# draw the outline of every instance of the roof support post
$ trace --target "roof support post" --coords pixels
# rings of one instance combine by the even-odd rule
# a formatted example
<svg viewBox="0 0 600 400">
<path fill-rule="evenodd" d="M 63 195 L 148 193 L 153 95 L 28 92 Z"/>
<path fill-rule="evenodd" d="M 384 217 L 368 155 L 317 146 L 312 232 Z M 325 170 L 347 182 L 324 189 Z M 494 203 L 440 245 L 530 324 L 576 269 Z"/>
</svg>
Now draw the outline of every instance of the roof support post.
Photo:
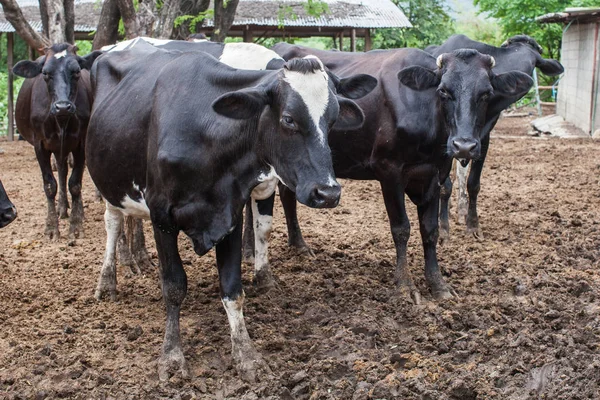
<svg viewBox="0 0 600 400">
<path fill-rule="evenodd" d="M 243 31 L 243 41 L 246 42 L 253 42 L 253 32 L 249 27 L 247 25 Z"/>
<path fill-rule="evenodd" d="M 343 51 L 344 32 L 343 30 L 342 30 L 339 35 L 339 50 L 342 51 Z"/>
<path fill-rule="evenodd" d="M 350 35 L 351 43 L 351 50 L 352 52 L 356 52 L 356 30 L 357 29 L 353 28 L 351 30 L 351 37 Z"/>
<path fill-rule="evenodd" d="M 14 138 L 14 112 L 13 79 L 14 79 L 12 70 L 13 66 L 14 37 L 14 33 L 10 32 L 11 33 L 7 33 L 7 49 L 8 55 L 7 59 L 8 77 L 8 134 L 8 140 L 13 142 Z"/>
<path fill-rule="evenodd" d="M 364 51 L 370 51 L 372 46 L 371 37 L 371 33 L 369 28 L 368 27 L 365 31 L 365 42 Z"/>
</svg>

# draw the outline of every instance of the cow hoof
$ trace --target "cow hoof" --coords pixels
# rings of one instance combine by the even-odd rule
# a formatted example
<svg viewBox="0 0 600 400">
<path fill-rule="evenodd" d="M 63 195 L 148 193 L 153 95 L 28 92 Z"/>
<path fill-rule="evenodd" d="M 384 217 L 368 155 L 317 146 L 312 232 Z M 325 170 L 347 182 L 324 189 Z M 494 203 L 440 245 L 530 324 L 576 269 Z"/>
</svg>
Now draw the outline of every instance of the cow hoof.
<svg viewBox="0 0 600 400">
<path fill-rule="evenodd" d="M 45 232 L 45 234 L 48 240 L 53 242 L 57 242 L 60 238 L 60 236 L 58 228 L 47 228 Z"/>
<path fill-rule="evenodd" d="M 117 295 L 116 284 L 108 283 L 100 280 L 96 289 L 94 296 L 97 301 L 101 301 L 105 297 L 109 297 L 112 302 L 115 302 L 117 299 Z"/>
<path fill-rule="evenodd" d="M 181 349 L 175 349 L 166 354 L 163 354 L 159 360 L 158 365 L 159 380 L 165 381 L 178 373 L 181 373 L 181 377 L 185 379 L 189 379 L 191 375 L 186 361 Z"/>
<path fill-rule="evenodd" d="M 134 267 L 137 274 L 147 273 L 154 270 L 155 267 L 150 258 L 150 257 L 145 248 L 142 250 L 138 251 L 133 254 L 133 261 L 132 272 Z"/>
<path fill-rule="evenodd" d="M 272 375 L 272 372 L 270 368 L 259 353 L 254 350 L 244 354 L 244 358 L 236 363 L 236 369 L 240 378 L 245 381 L 250 383 L 254 383 L 261 379 L 261 377 L 268 375 Z"/>
<path fill-rule="evenodd" d="M 69 234 L 69 238 L 72 240 L 79 238 L 83 238 L 84 236 L 82 227 L 78 225 L 71 225 Z"/>
<path fill-rule="evenodd" d="M 421 295 L 417 288 L 413 285 L 401 285 L 398 289 L 400 296 L 404 297 L 408 299 L 415 305 L 420 305 L 421 303 Z"/>
<path fill-rule="evenodd" d="M 484 240 L 484 236 L 482 231 L 480 227 L 478 226 L 474 227 L 468 227 L 467 229 L 467 233 L 473 235 L 474 238 L 479 241 L 483 241 Z"/>
<path fill-rule="evenodd" d="M 269 268 L 265 268 L 255 273 L 253 280 L 253 284 L 257 291 L 265 292 L 277 286 L 276 282 Z"/>
<path fill-rule="evenodd" d="M 306 245 L 300 246 L 291 246 L 294 247 L 298 255 L 305 257 L 312 258 L 316 258 L 316 255 L 312 249 L 305 244 Z"/>
<path fill-rule="evenodd" d="M 255 260 L 253 253 L 244 251 L 243 256 L 243 261 L 248 264 L 254 264 Z"/>
<path fill-rule="evenodd" d="M 62 219 L 68 219 L 69 217 L 68 211 L 65 209 L 63 210 L 59 210 L 59 218 Z"/>
<path fill-rule="evenodd" d="M 432 288 L 431 292 L 435 300 L 439 301 L 451 299 L 453 298 L 458 299 L 459 297 L 452 287 L 445 283 L 443 283 L 443 284 L 436 288 Z"/>
<path fill-rule="evenodd" d="M 439 231 L 439 245 L 443 246 L 444 245 L 450 242 L 450 236 L 449 229 L 443 228 L 442 227 Z"/>
</svg>

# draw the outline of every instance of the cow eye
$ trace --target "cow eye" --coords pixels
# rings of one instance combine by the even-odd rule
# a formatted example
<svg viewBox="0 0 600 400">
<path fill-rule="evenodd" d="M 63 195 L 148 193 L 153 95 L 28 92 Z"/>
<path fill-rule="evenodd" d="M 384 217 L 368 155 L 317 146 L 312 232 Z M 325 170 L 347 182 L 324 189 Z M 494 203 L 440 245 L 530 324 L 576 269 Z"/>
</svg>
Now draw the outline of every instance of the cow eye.
<svg viewBox="0 0 600 400">
<path fill-rule="evenodd" d="M 283 115 L 281 119 L 281 123 L 285 126 L 289 128 L 295 129 L 295 124 L 294 120 L 291 116 L 287 115 Z"/>
<path fill-rule="evenodd" d="M 450 93 L 445 89 L 443 88 L 439 88 L 438 91 L 439 96 L 443 99 L 451 99 L 452 97 Z"/>
<path fill-rule="evenodd" d="M 485 93 L 481 95 L 479 100 L 482 101 L 488 101 L 491 96 L 491 93 L 487 92 L 488 93 Z"/>
</svg>

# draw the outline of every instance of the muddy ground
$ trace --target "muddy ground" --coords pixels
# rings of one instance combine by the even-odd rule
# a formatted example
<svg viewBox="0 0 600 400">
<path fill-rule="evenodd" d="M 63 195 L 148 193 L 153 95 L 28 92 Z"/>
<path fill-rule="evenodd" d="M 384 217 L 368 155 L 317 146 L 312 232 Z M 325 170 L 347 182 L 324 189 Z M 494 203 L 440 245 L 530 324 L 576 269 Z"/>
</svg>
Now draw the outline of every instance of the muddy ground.
<svg viewBox="0 0 600 400">
<path fill-rule="evenodd" d="M 503 118 L 493 138 L 484 174 L 479 208 L 485 240 L 478 242 L 452 220 L 452 240 L 438 251 L 445 277 L 461 298 L 437 304 L 426 291 L 423 274 L 423 258 L 414 205 L 409 207 L 413 230 L 409 245 L 409 266 L 426 301 L 418 307 L 398 296 L 393 287 L 395 253 L 378 184 L 374 182 L 345 181 L 341 206 L 333 210 L 299 209 L 306 240 L 316 252 L 316 259 L 304 258 L 289 250 L 281 207 L 277 206 L 271 252 L 272 267 L 279 280 L 279 287 L 263 295 L 253 291 L 251 267 L 244 266 L 244 283 L 247 294 L 245 316 L 250 335 L 274 373 L 251 385 L 240 381 L 232 365 L 228 323 L 219 298 L 214 252 L 199 259 L 186 239 L 180 240 L 190 288 L 182 310 L 182 339 L 193 377 L 159 382 L 156 368 L 164 331 L 164 309 L 154 270 L 141 277 L 129 275 L 121 266 L 118 272 L 119 302 L 96 302 L 92 296 L 104 251 L 103 204 L 94 201 L 89 176 L 84 177 L 85 238 L 68 245 L 66 221 L 61 221 L 62 240 L 48 244 L 43 235 L 46 211 L 42 182 L 32 147 L 24 142 L 0 142 L 0 176 L 20 215 L 16 221 L 0 232 L 0 398 L 231 399 L 519 399 L 534 398 L 561 399 L 600 398 L 600 141 L 531 138 L 525 134 L 528 118 Z M 151 254 L 157 263 L 153 239 L 148 238 Z"/>
</svg>

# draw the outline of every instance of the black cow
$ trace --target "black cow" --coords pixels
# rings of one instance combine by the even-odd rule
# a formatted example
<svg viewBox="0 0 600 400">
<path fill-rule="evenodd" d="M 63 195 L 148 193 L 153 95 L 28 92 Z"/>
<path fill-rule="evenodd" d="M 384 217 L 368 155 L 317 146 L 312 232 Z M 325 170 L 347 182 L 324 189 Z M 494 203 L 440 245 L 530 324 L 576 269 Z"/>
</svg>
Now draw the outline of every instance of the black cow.
<svg viewBox="0 0 600 400">
<path fill-rule="evenodd" d="M 202 256 L 215 245 L 222 300 L 230 323 L 233 356 L 240 375 L 245 379 L 254 380 L 258 369 L 265 365 L 248 336 L 242 314 L 244 295 L 241 282 L 241 213 L 253 187 L 275 175 L 295 191 L 300 201 L 312 207 L 334 207 L 339 202 L 340 188 L 334 177 L 327 137 L 329 127 L 355 128 L 363 124 L 364 114 L 353 101 L 337 97 L 335 93 L 362 91 L 375 85 L 374 78 L 362 75 L 347 81 L 347 87 L 336 87 L 316 58 L 293 60 L 277 71 L 244 71 L 231 68 L 202 52 L 163 51 L 141 41 L 128 50 L 106 54 L 95 63 L 92 73 L 95 101 L 88 132 L 86 151 L 90 175 L 106 200 L 107 247 L 96 297 L 101 298 L 105 293 L 115 298 L 115 246 L 124 215 L 151 218 L 158 252 L 163 294 L 167 311 L 166 333 L 159 365 L 159 377 L 166 380 L 173 369 L 188 375 L 179 332 L 179 311 L 187 289 L 186 275 L 177 249 L 178 235 L 181 230 L 191 239 L 196 253 Z"/>
<path fill-rule="evenodd" d="M 4 227 L 11 223 L 17 216 L 16 206 L 10 201 L 1 181 L 0 182 L 0 228 Z"/>
<path fill-rule="evenodd" d="M 380 181 L 397 253 L 395 281 L 400 290 L 410 295 L 417 304 L 420 300 L 420 295 L 407 269 L 406 248 L 410 233 L 410 225 L 405 208 L 405 193 L 417 205 L 422 240 L 424 248 L 426 280 L 435 298 L 442 299 L 452 297 L 454 292 L 442 277 L 437 260 L 436 249 L 438 236 L 439 184 L 446 179 L 451 167 L 452 158 L 471 159 L 480 157 L 480 134 L 491 95 L 496 91 L 515 95 L 525 93 L 532 86 L 532 79 L 526 74 L 516 71 L 499 74 L 493 73 L 494 59 L 473 50 L 458 50 L 435 57 L 417 49 L 378 50 L 365 53 L 326 52 L 280 42 L 272 48 L 285 59 L 312 54 L 320 58 L 328 68 L 341 77 L 358 73 L 372 74 L 380 82 L 375 90 L 357 102 L 365 113 L 365 124 L 357 131 L 333 129 L 329 136 L 336 177 Z M 280 193 L 286 214 L 290 244 L 301 247 L 305 246 L 297 220 L 294 195 L 284 188 Z"/>
<path fill-rule="evenodd" d="M 495 61 L 494 73 L 499 74 L 514 70 L 519 71 L 531 76 L 536 67 L 543 73 L 550 76 L 555 76 L 564 72 L 564 68 L 558 61 L 542 58 L 542 47 L 532 38 L 525 35 L 520 35 L 509 38 L 501 47 L 496 47 L 472 40 L 464 35 L 454 35 L 440 46 L 429 46 L 426 51 L 435 56 L 461 48 L 475 49 L 481 53 L 494 57 Z M 494 127 L 502 111 L 523 97 L 526 93 L 507 93 L 495 90 L 491 96 L 485 117 L 485 122 L 481 131 L 481 155 L 472 161 L 467 184 L 468 196 L 468 205 L 464 186 L 467 170 L 468 160 L 463 160 L 457 167 L 459 190 L 458 214 L 460 222 L 466 222 L 467 231 L 479 239 L 483 239 L 482 231 L 480 227 L 477 210 L 477 199 L 480 188 L 480 180 L 483 167 L 489 146 L 490 132 Z M 452 183 L 449 176 L 444 183 L 442 191 L 440 215 L 440 240 L 446 240 L 449 236 L 448 204 L 452 189 Z"/>
<path fill-rule="evenodd" d="M 45 50 L 45 55 L 34 61 L 27 60 L 18 62 L 12 70 L 15 74 L 26 78 L 18 95 L 15 112 L 16 124 L 21 136 L 34 146 L 37 159 L 41 169 L 48 206 L 48 212 L 45 233 L 50 240 L 58 240 L 59 236 L 58 217 L 66 218 L 69 205 L 66 193 L 67 159 L 69 153 L 73 153 L 74 161 L 73 171 L 69 180 L 69 188 L 72 198 L 72 211 L 70 221 L 70 237 L 77 237 L 83 233 L 83 205 L 81 197 L 81 187 L 85 161 L 84 149 L 86 132 L 92 104 L 91 90 L 88 70 L 97 56 L 102 53 L 97 51 L 80 58 L 76 53 L 77 47 L 69 44 L 57 44 Z M 58 214 L 56 210 L 55 199 L 57 187 L 51 167 L 51 154 L 56 155 L 58 171 L 59 187 Z"/>
</svg>

